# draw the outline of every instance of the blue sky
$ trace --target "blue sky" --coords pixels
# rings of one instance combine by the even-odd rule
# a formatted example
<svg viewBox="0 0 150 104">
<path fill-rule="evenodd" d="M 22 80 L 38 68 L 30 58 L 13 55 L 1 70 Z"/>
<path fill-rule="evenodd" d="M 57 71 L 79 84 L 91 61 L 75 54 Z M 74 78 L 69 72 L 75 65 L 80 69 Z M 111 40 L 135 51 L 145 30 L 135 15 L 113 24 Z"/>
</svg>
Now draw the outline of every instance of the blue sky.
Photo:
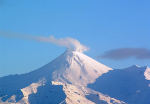
<svg viewBox="0 0 150 104">
<path fill-rule="evenodd" d="M 58 38 L 70 37 L 74 38 L 78 40 L 83 44 L 89 47 L 91 49 L 84 53 L 89 56 L 96 59 L 96 57 L 102 54 L 106 51 L 113 49 L 122 48 L 145 48 L 150 49 L 150 11 L 150 0 L 0 0 L 0 31 L 14 32 L 22 34 L 25 34 L 37 36 L 47 36 L 52 35 Z M 58 56 L 65 51 L 65 48 L 57 46 L 53 44 L 47 43 L 41 43 L 34 41 L 3 37 L 1 35 L 0 40 L 0 76 L 17 73 L 24 73 L 36 69 L 49 62 Z M 122 68 L 127 67 L 133 64 L 137 64 L 142 66 L 146 65 L 150 65 L 150 59 L 140 60 L 133 58 L 126 59 L 117 61 L 118 60 L 113 60 L 101 58 L 97 60 L 108 66 L 115 68 Z"/>
</svg>

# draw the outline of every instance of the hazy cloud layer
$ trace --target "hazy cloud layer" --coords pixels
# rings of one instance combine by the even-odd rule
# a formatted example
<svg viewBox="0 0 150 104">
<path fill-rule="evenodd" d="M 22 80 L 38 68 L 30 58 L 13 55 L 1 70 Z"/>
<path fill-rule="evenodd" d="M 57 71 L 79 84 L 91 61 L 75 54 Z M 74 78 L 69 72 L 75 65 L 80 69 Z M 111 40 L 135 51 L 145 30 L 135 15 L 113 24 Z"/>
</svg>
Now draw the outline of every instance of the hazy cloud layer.
<svg viewBox="0 0 150 104">
<path fill-rule="evenodd" d="M 150 50 L 145 48 L 120 48 L 116 49 L 110 50 L 104 53 L 103 55 L 97 57 L 99 58 L 103 58 L 115 60 L 120 60 L 130 58 L 132 57 L 138 59 L 139 60 L 146 59 L 150 59 Z"/>
<path fill-rule="evenodd" d="M 0 31 L 0 36 L 2 36 L 12 38 L 17 38 L 22 39 L 33 40 L 41 42 L 47 42 L 52 43 L 59 46 L 65 47 L 69 50 L 83 52 L 88 50 L 88 49 L 85 45 L 81 44 L 78 40 L 68 37 L 66 38 L 62 38 L 58 39 L 53 36 L 46 37 L 40 36 L 26 35 L 24 35 L 16 33 L 4 32 Z"/>
</svg>

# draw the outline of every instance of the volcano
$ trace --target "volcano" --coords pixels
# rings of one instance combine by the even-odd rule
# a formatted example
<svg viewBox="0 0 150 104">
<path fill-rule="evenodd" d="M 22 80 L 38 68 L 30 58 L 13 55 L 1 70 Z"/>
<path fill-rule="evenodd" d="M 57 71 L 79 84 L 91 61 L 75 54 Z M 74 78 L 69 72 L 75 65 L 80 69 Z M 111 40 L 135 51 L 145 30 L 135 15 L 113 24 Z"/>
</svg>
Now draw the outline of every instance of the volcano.
<svg viewBox="0 0 150 104">
<path fill-rule="evenodd" d="M 25 74 L 15 75 L 11 75 L 3 77 L 0 78 L 0 104 L 100 104 L 124 104 L 124 102 L 110 97 L 99 92 L 86 87 L 89 84 L 91 84 L 95 82 L 97 78 L 108 72 L 113 69 L 106 66 L 100 63 L 80 52 L 67 50 L 61 55 L 51 62 L 44 66 L 38 69 L 31 72 Z"/>
</svg>

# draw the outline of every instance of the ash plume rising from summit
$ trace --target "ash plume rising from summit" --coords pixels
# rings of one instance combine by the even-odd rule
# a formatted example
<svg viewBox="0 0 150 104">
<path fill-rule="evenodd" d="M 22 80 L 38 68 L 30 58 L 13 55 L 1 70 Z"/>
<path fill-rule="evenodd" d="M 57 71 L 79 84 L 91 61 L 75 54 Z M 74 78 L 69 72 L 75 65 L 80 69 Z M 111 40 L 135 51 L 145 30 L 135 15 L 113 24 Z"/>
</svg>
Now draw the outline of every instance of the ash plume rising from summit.
<svg viewBox="0 0 150 104">
<path fill-rule="evenodd" d="M 48 37 L 40 36 L 27 35 L 23 34 L 8 32 L 6 32 L 0 31 L 0 36 L 11 38 L 15 38 L 29 40 L 34 40 L 40 42 L 46 42 L 54 44 L 60 46 L 65 47 L 68 49 L 66 50 L 74 51 L 83 52 L 88 50 L 89 48 L 86 46 L 82 44 L 76 39 L 70 37 L 62 38 L 56 38 L 53 36 L 52 35 Z"/>
</svg>

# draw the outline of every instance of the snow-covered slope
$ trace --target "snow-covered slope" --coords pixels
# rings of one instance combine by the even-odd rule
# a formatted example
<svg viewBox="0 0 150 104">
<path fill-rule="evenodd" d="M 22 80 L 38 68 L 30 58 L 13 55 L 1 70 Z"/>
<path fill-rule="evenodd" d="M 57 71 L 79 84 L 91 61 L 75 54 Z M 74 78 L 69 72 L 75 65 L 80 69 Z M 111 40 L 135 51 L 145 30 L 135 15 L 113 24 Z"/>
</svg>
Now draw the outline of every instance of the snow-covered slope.
<svg viewBox="0 0 150 104">
<path fill-rule="evenodd" d="M 86 84 L 94 83 L 96 79 L 102 75 L 102 74 L 106 73 L 112 69 L 102 64 L 87 56 L 82 53 L 75 51 L 67 51 L 54 60 L 46 65 L 32 72 L 20 75 L 12 75 L 0 78 L 0 104 L 93 104 L 97 103 L 102 102 L 105 104 L 113 104 L 113 103 L 121 104 L 125 103 L 105 95 L 99 92 L 93 90 L 86 87 L 88 85 Z"/>
<path fill-rule="evenodd" d="M 102 75 L 102 74 L 107 72 L 112 69 L 104 65 L 99 63 L 91 58 L 87 56 L 82 53 L 75 51 L 68 51 L 66 52 L 55 60 L 54 59 L 53 64 L 58 65 L 52 68 L 54 68 L 53 71 L 54 69 L 53 75 L 52 73 L 53 78 L 52 80 L 66 83 L 66 82 L 71 84 L 81 86 L 85 86 L 90 83 L 94 82 L 96 79 L 97 78 Z M 58 63 L 60 64 L 57 64 Z"/>
<path fill-rule="evenodd" d="M 144 75 L 146 80 L 150 80 L 150 68 L 148 67 L 144 68 L 146 69 L 144 73 Z"/>
<path fill-rule="evenodd" d="M 132 66 L 124 69 L 118 69 L 110 71 L 107 73 L 102 75 L 101 77 L 97 79 L 95 83 L 93 84 L 88 85 L 88 87 L 100 92 L 101 92 L 117 99 L 124 101 L 129 104 L 150 104 L 149 95 L 150 97 L 150 68 L 146 66 L 147 67 L 142 67 L 135 65 Z"/>
</svg>

